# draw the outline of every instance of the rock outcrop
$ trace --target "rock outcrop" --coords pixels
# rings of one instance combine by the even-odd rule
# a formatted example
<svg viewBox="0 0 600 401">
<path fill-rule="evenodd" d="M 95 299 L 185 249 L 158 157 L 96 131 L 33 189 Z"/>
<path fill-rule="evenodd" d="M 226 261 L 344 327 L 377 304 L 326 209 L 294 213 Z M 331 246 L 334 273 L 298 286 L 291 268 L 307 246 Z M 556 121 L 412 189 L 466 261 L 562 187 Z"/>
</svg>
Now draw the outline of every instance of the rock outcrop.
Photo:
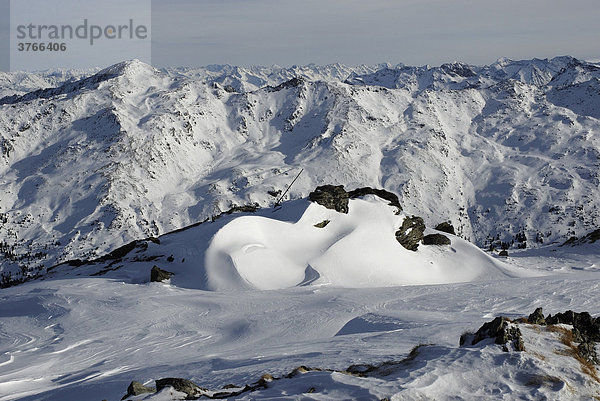
<svg viewBox="0 0 600 401">
<path fill-rule="evenodd" d="M 559 313 L 553 316 L 549 315 L 545 318 L 545 322 L 549 325 L 562 323 L 563 324 L 568 324 L 573 326 L 573 333 L 576 341 L 584 341 L 588 339 L 592 341 L 599 342 L 600 340 L 600 318 L 594 318 L 587 312 L 583 312 L 579 313 L 569 310 L 563 313 Z"/>
<path fill-rule="evenodd" d="M 412 251 L 416 251 L 423 238 L 423 234 L 425 229 L 425 225 L 423 219 L 417 216 L 410 217 L 406 217 L 401 226 L 395 234 L 397 241 L 405 248 Z"/>
<path fill-rule="evenodd" d="M 393 193 L 383 189 L 378 189 L 367 187 L 358 188 L 348 192 L 345 190 L 343 185 L 324 185 L 318 187 L 309 194 L 309 200 L 317 203 L 327 208 L 335 210 L 341 213 L 348 213 L 348 205 L 349 199 L 357 198 L 368 195 L 373 195 L 388 201 L 389 205 L 397 208 L 397 215 L 402 211 L 398 196 Z"/>
<path fill-rule="evenodd" d="M 170 279 L 173 274 L 173 273 L 170 272 L 159 268 L 158 266 L 154 265 L 151 270 L 150 279 L 151 282 L 162 282 L 162 281 Z"/>
<path fill-rule="evenodd" d="M 377 196 L 382 199 L 389 201 L 389 205 L 397 208 L 397 213 L 401 213 L 402 209 L 397 195 L 391 192 L 381 189 L 375 189 L 368 187 L 364 187 L 362 188 L 358 188 L 349 192 L 349 198 L 353 199 L 354 198 L 361 197 L 367 195 L 373 195 Z"/>
<path fill-rule="evenodd" d="M 208 390 L 201 387 L 189 380 L 181 378 L 163 378 L 155 381 L 156 385 L 157 392 L 159 392 L 164 388 L 170 386 L 174 388 L 177 391 L 185 393 L 190 399 L 196 399 L 192 397 L 199 397 L 203 395 Z"/>
<path fill-rule="evenodd" d="M 136 381 L 132 381 L 128 387 L 126 395 L 122 397 L 122 401 L 123 400 L 132 396 L 136 396 L 149 393 L 155 393 L 156 389 L 151 387 L 147 387 L 143 385 L 143 384 Z"/>
<path fill-rule="evenodd" d="M 349 194 L 344 189 L 343 185 L 335 186 L 331 185 L 318 186 L 314 191 L 309 194 L 309 200 L 317 203 L 329 209 L 332 209 L 344 214 L 348 214 L 348 208 Z"/>
<path fill-rule="evenodd" d="M 474 335 L 464 334 L 460 339 L 460 345 L 474 345 L 488 338 L 494 339 L 495 343 L 503 346 L 503 350 L 508 351 L 508 347 L 509 343 L 516 351 L 524 351 L 524 345 L 520 329 L 509 319 L 505 317 L 497 317 L 489 322 L 483 324 Z"/>
<path fill-rule="evenodd" d="M 423 237 L 422 241 L 423 245 L 451 245 L 451 240 L 446 236 L 442 234 L 434 233 L 436 234 L 430 234 Z"/>
<path fill-rule="evenodd" d="M 580 245 L 588 243 L 595 243 L 595 242 L 600 240 L 600 229 L 597 229 L 593 231 L 580 238 L 576 237 L 575 236 L 570 238 L 561 245 L 562 246 L 568 245 L 573 246 Z"/>
<path fill-rule="evenodd" d="M 454 227 L 450 222 L 442 222 L 435 227 L 435 230 L 441 231 L 449 234 L 456 235 Z"/>
<path fill-rule="evenodd" d="M 531 313 L 527 319 L 527 320 L 530 324 L 545 325 L 546 323 L 545 317 L 544 317 L 543 313 L 543 309 L 539 306 L 532 314 Z"/>
</svg>

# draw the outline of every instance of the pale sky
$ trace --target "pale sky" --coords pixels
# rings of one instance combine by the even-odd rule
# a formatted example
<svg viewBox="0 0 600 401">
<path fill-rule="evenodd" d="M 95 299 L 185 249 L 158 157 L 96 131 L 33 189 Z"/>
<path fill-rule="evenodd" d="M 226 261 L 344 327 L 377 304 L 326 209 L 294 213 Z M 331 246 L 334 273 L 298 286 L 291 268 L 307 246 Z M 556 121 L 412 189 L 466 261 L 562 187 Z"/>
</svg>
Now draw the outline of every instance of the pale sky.
<svg viewBox="0 0 600 401">
<path fill-rule="evenodd" d="M 167 2 L 153 1 L 153 62 L 160 66 L 221 64 L 246 65 L 301 65 L 309 63 L 325 64 L 338 62 L 351 65 L 387 62 L 415 65 L 439 65 L 445 62 L 460 61 L 475 64 L 489 64 L 501 57 L 524 59 L 570 55 L 584 59 L 600 59 L 600 2 L 595 0 L 296 0 L 176 0 Z"/>
<path fill-rule="evenodd" d="M 516 59 L 542 58 L 566 55 L 588 60 L 600 58 L 600 1 L 594 0 L 309 0 L 152 0 L 152 64 L 157 67 L 202 66 L 211 64 L 254 65 L 293 65 L 341 63 L 351 65 L 387 62 L 411 65 L 439 65 L 445 62 L 460 61 L 478 65 L 489 64 L 501 57 Z M 0 35 L 7 30 L 7 18 L 3 18 L 2 3 L 8 0 L 0 0 Z M 0 43 L 0 69 L 6 69 L 5 53 Z M 102 0 L 93 0 L 101 6 Z"/>
</svg>

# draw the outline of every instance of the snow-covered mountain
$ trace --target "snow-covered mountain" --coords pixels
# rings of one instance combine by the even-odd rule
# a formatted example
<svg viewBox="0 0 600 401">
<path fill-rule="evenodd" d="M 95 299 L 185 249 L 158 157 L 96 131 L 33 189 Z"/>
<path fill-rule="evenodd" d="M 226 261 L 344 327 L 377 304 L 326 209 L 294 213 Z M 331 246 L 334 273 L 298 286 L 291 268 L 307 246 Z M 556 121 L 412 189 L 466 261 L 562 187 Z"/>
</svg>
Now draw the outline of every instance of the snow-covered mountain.
<svg viewBox="0 0 600 401">
<path fill-rule="evenodd" d="M 456 63 L 436 67 L 378 66 L 347 67 L 340 65 L 327 66 L 244 68 L 227 66 L 161 71 L 133 59 L 77 80 L 78 74 L 2 74 L 0 113 L 0 270 L 33 274 L 64 260 L 92 258 L 133 240 L 158 235 L 198 222 L 238 205 L 272 206 L 302 168 L 303 172 L 283 200 L 303 198 L 319 184 L 343 184 L 349 189 L 365 186 L 384 188 L 397 194 L 406 213 L 422 216 L 429 227 L 450 220 L 460 236 L 482 246 L 503 242 L 513 246 L 535 246 L 586 234 L 600 224 L 600 66 L 565 56 L 548 60 L 514 61 L 503 59 L 485 68 Z"/>
</svg>

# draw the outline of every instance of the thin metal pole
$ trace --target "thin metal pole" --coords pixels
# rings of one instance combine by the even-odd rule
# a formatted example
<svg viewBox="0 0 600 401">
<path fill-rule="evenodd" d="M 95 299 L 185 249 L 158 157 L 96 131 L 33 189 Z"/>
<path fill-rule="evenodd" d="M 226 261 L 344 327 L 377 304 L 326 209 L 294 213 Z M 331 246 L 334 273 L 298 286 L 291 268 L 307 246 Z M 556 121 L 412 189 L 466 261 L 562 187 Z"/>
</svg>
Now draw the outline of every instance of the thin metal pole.
<svg viewBox="0 0 600 401">
<path fill-rule="evenodd" d="M 298 174 L 291 183 L 275 204 L 275 207 L 277 207 L 281 202 L 283 198 L 287 193 L 292 186 L 299 177 L 303 171 L 304 169 L 302 168 Z"/>
</svg>

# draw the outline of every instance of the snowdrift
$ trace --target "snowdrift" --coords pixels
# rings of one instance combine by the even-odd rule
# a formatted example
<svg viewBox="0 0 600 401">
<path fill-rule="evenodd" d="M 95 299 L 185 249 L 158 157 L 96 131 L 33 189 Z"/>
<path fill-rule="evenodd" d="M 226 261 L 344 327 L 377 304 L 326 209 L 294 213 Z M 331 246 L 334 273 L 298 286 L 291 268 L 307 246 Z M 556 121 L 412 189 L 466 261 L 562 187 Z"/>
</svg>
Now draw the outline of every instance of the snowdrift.
<svg viewBox="0 0 600 401">
<path fill-rule="evenodd" d="M 228 223 L 215 234 L 206 252 L 205 265 L 209 288 L 217 290 L 255 288 L 263 290 L 279 289 L 302 285 L 329 285 L 345 287 L 372 287 L 463 282 L 512 276 L 516 274 L 500 262 L 490 257 L 473 245 L 455 236 L 451 236 L 451 246 L 420 246 L 416 252 L 407 250 L 398 243 L 394 234 L 406 216 L 402 213 L 397 215 L 387 202 L 377 197 L 370 195 L 362 199 L 350 199 L 348 214 L 340 213 L 312 202 L 297 222 L 288 222 L 262 216 L 247 216 L 239 217 Z"/>
</svg>

